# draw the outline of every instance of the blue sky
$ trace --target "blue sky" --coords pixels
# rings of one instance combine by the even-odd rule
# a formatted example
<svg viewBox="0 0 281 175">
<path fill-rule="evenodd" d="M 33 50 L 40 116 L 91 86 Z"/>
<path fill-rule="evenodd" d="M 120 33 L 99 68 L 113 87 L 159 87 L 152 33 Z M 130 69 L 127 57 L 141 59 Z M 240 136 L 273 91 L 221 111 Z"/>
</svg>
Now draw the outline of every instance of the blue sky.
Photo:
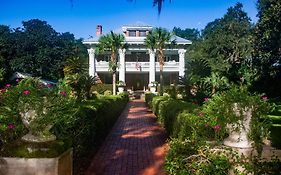
<svg viewBox="0 0 281 175">
<path fill-rule="evenodd" d="M 95 35 L 96 24 L 101 24 L 103 27 L 103 31 L 106 32 L 119 28 L 125 24 L 133 24 L 137 22 L 140 22 L 151 25 L 164 27 L 171 30 L 174 26 L 182 28 L 194 28 L 203 29 L 207 23 L 223 16 L 226 12 L 228 7 L 235 5 L 237 2 L 241 2 L 244 6 L 244 10 L 246 11 L 253 22 L 257 22 L 256 0 L 173 0 L 169 4 L 169 0 L 165 0 L 161 15 L 158 16 L 156 7 L 152 8 L 152 0 L 138 0 L 131 2 L 127 0 L 73 0 L 73 7 L 71 4 L 70 0 L 0 0 L 0 24 L 7 25 L 12 28 L 21 27 L 21 22 L 24 21 L 35 18 L 47 21 L 57 32 L 70 32 L 74 34 L 76 38 L 87 38 L 91 35 Z"/>
</svg>

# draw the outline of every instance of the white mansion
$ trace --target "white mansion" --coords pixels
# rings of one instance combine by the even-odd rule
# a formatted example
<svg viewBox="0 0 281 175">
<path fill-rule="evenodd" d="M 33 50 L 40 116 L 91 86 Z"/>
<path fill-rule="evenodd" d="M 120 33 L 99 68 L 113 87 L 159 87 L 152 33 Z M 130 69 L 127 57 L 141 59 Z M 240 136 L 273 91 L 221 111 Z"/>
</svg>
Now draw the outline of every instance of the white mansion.
<svg viewBox="0 0 281 175">
<path fill-rule="evenodd" d="M 135 90 L 143 89 L 148 87 L 149 83 L 156 81 L 160 82 L 159 81 L 159 63 L 155 55 L 155 51 L 147 49 L 145 45 L 144 46 L 144 41 L 148 32 L 152 30 L 152 26 L 142 25 L 123 26 L 121 32 L 124 34 L 128 47 L 127 49 L 119 50 L 118 63 L 118 67 L 117 72 L 119 77 L 119 81 L 125 82 L 128 88 Z M 185 55 L 186 49 L 191 43 L 191 41 L 175 36 L 171 39 L 176 41 L 176 45 L 172 48 L 166 48 L 164 51 L 165 56 L 164 73 L 164 84 L 167 85 L 171 84 L 178 80 L 179 76 L 184 76 L 185 66 Z M 92 76 L 99 76 L 100 80 L 104 83 L 112 83 L 111 73 L 108 71 L 109 67 L 110 53 L 106 51 L 104 54 L 100 55 L 95 54 L 95 48 L 98 43 L 99 38 L 102 34 L 102 26 L 97 24 L 96 36 L 83 41 L 84 44 L 88 46 L 89 62 L 89 74 Z"/>
</svg>

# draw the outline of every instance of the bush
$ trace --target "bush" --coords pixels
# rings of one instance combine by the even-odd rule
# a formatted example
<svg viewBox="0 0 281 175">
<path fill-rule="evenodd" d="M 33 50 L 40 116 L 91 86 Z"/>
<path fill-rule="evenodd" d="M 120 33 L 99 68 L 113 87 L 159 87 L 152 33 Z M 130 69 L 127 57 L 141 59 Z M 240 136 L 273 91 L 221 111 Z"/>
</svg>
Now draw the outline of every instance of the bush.
<svg viewBox="0 0 281 175">
<path fill-rule="evenodd" d="M 158 97 L 154 97 L 152 101 L 152 110 L 155 115 L 158 116 L 159 110 L 159 103 L 162 101 L 164 101 L 168 99 L 170 97 L 166 96 L 156 96 Z"/>
<path fill-rule="evenodd" d="M 180 141 L 182 140 L 174 139 L 170 141 L 171 148 L 166 158 L 165 169 L 168 174 L 175 175 L 192 175 L 196 174 L 205 175 L 210 174 L 221 175 L 227 175 L 231 166 L 228 155 L 223 152 L 219 152 L 218 149 L 214 151 L 205 145 L 198 144 L 198 142 L 192 142 L 188 140 Z M 234 154 L 230 152 L 230 156 L 233 156 Z"/>
<path fill-rule="evenodd" d="M 100 143 L 104 140 L 126 105 L 128 101 L 128 95 L 126 94 L 116 96 L 102 96 L 98 99 L 85 101 L 79 104 L 80 108 L 75 118 L 70 118 L 72 119 L 62 121 L 54 126 L 53 131 L 58 139 L 64 140 L 71 143 L 74 151 L 74 166 L 75 164 L 74 171 L 78 171 L 77 167 L 82 159 L 92 150 L 97 148 Z M 110 110 L 108 109 L 110 105 Z"/>
<path fill-rule="evenodd" d="M 95 92 L 95 91 L 99 93 L 100 94 L 104 94 L 104 92 L 108 90 L 112 92 L 112 84 L 96 84 L 91 87 L 91 92 Z"/>
<path fill-rule="evenodd" d="M 164 126 L 166 130 L 169 135 L 173 132 L 174 128 L 174 122 L 176 119 L 178 114 L 183 111 L 185 110 L 188 112 L 190 112 L 194 110 L 197 106 L 197 105 L 187 102 L 182 101 L 180 100 L 176 100 L 172 98 L 168 98 L 165 100 L 163 100 L 158 103 L 159 104 L 158 111 L 159 111 L 157 117 L 158 115 L 159 120 Z"/>
<path fill-rule="evenodd" d="M 150 107 L 148 108 L 152 108 L 152 101 L 155 96 L 158 96 L 156 94 L 152 93 L 145 93 L 145 100 L 146 104 Z"/>
<path fill-rule="evenodd" d="M 209 126 L 204 118 L 204 117 L 202 112 L 196 112 L 192 113 L 188 112 L 185 111 L 177 116 L 175 123 L 174 121 L 172 137 L 177 138 L 180 140 L 186 140 L 184 139 L 194 140 L 200 140 L 204 141 L 209 140 L 213 140 L 215 136 L 215 133 L 212 127 Z"/>
</svg>

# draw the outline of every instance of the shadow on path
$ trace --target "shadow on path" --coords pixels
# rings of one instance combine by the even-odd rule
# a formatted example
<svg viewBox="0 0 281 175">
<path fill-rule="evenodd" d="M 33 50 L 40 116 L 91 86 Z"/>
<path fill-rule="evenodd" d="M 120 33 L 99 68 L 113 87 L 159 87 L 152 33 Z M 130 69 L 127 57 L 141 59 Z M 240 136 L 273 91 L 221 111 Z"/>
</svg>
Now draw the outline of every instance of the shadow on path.
<svg viewBox="0 0 281 175">
<path fill-rule="evenodd" d="M 156 117 L 150 112 L 148 110 L 143 100 L 134 100 L 129 102 L 126 108 L 120 116 L 112 130 L 106 139 L 102 146 L 93 159 L 85 175 L 160 175 L 164 174 L 163 168 L 165 153 L 165 149 L 167 146 L 165 143 L 166 138 L 164 129 L 159 126 L 156 121 Z"/>
</svg>

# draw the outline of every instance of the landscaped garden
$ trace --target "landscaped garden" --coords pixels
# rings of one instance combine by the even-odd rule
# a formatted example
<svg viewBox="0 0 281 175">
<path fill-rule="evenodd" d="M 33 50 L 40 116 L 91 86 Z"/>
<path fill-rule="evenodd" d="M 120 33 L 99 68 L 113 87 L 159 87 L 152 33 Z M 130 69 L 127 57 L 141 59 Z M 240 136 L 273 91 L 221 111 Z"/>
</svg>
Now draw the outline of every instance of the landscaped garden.
<svg viewBox="0 0 281 175">
<path fill-rule="evenodd" d="M 206 175 L 211 174 L 220 175 L 231 174 L 278 175 L 281 171 L 281 60 L 281 20 L 281 1 L 258 1 L 258 22 L 254 25 L 244 11 L 241 2 L 229 8 L 224 16 L 209 23 L 203 30 L 173 28 L 175 34 L 187 39 L 192 38 L 194 43 L 187 49 L 185 75 L 172 85 L 165 84 L 163 73 L 165 56 L 164 51 L 166 47 L 173 47 L 171 40 L 173 34 L 162 28 L 156 28 L 149 32 L 145 40 L 146 48 L 155 51 L 159 66 L 160 82 L 150 82 L 152 92 L 145 93 L 145 101 L 167 133 L 169 149 L 165 159 L 165 170 L 167 174 L 192 175 Z M 126 83 L 116 79 L 118 67 L 118 50 L 126 48 L 124 35 L 111 32 L 101 37 L 96 50 L 98 54 L 110 50 L 110 60 L 109 71 L 112 75 L 112 85 L 97 83 L 97 77 L 88 76 L 87 48 L 70 33 L 58 33 L 45 21 L 35 19 L 23 22 L 23 28 L 11 29 L 7 26 L 0 25 L 0 162 L 9 162 L 11 158 L 57 158 L 66 161 L 58 164 L 62 173 L 67 165 L 74 174 L 83 174 L 90 163 L 90 160 L 106 137 L 130 99 L 124 90 Z M 32 77 L 9 79 L 15 71 L 31 73 Z M 7 173 L 9 166 L 1 163 L 0 175 Z M 54 80 L 54 83 L 45 83 L 41 78 Z M 73 162 L 67 159 L 73 157 Z"/>
</svg>

